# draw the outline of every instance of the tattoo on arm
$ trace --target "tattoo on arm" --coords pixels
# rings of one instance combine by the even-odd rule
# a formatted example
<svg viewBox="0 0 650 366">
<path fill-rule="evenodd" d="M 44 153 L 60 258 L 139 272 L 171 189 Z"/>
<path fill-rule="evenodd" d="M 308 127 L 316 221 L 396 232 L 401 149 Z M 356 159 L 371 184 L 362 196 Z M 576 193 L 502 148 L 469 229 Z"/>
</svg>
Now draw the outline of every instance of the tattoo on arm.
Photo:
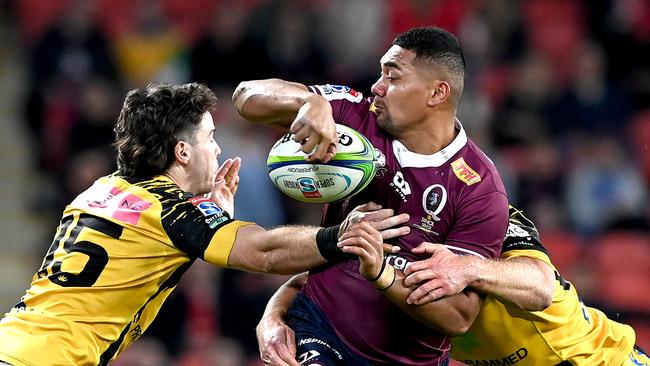
<svg viewBox="0 0 650 366">
<path fill-rule="evenodd" d="M 243 102 L 241 98 L 244 94 L 250 90 L 250 86 L 242 86 L 236 90 L 232 97 L 232 100 L 236 108 L 240 111 L 243 106 Z"/>
</svg>

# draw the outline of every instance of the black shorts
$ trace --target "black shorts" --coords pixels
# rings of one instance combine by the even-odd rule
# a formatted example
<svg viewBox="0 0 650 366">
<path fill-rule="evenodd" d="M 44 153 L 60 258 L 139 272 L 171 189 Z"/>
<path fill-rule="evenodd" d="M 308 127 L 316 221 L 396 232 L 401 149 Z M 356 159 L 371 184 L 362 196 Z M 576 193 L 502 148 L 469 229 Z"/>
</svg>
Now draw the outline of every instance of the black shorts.
<svg viewBox="0 0 650 366">
<path fill-rule="evenodd" d="M 337 335 L 320 308 L 303 294 L 299 294 L 294 301 L 288 313 L 288 325 L 294 330 L 296 338 L 297 360 L 303 366 L 372 366 L 376 364 L 363 359 L 348 348 Z M 449 359 L 447 358 L 441 365 L 448 365 Z"/>
<path fill-rule="evenodd" d="M 320 365 L 329 366 L 372 366 L 373 364 L 352 353 L 346 345 L 340 340 L 320 309 L 317 305 L 300 293 L 294 301 L 287 315 L 288 325 L 294 330 L 296 337 L 297 361 L 304 366 Z"/>
</svg>

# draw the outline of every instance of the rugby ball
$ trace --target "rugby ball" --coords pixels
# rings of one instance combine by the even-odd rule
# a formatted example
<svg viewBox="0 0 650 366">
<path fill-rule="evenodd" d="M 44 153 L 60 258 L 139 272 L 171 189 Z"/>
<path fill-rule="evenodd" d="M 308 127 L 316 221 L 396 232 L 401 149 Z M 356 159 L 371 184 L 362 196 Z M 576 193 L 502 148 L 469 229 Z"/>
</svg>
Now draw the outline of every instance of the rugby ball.
<svg viewBox="0 0 650 366">
<path fill-rule="evenodd" d="M 379 154 L 366 137 L 353 129 L 337 123 L 336 128 L 339 137 L 336 154 L 328 163 L 311 163 L 304 160 L 307 154 L 302 151 L 300 143 L 293 140 L 293 134 L 289 133 L 284 135 L 274 144 L 269 153 L 267 161 L 269 176 L 276 187 L 285 194 L 297 200 L 313 203 L 326 203 L 341 200 L 351 196 L 363 190 L 371 181 L 375 174 L 377 161 Z"/>
</svg>

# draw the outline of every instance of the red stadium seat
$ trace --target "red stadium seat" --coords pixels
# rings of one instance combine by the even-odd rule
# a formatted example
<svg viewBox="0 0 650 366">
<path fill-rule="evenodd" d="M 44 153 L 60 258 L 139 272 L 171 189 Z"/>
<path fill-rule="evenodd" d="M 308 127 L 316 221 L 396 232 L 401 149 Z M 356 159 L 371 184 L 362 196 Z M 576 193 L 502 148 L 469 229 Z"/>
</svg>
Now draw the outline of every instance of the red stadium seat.
<svg viewBox="0 0 650 366">
<path fill-rule="evenodd" d="M 580 240 L 576 234 L 568 231 L 554 231 L 542 231 L 541 238 L 543 244 L 547 249 L 554 265 L 562 275 L 571 278 L 571 274 L 583 259 L 582 254 L 583 249 Z"/>
<path fill-rule="evenodd" d="M 613 309 L 624 311 L 648 311 L 650 307 L 650 234 L 644 232 L 628 231 L 617 231 L 606 234 L 595 243 L 593 249 L 594 270 L 596 274 L 596 288 L 597 294 L 602 302 Z"/>
<path fill-rule="evenodd" d="M 522 12 L 523 24 L 529 45 L 550 61 L 553 66 L 555 79 L 562 83 L 571 81 L 575 56 L 580 44 L 584 38 L 585 29 L 585 7 L 581 1 L 575 0 L 529 0 L 522 3 Z"/>
</svg>

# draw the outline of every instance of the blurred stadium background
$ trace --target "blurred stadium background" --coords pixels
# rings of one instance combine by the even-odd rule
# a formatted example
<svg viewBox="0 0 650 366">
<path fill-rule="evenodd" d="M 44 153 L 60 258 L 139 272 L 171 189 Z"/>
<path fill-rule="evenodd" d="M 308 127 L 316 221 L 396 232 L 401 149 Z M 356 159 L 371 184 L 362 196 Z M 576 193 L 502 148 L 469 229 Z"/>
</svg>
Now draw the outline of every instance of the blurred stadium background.
<svg viewBox="0 0 650 366">
<path fill-rule="evenodd" d="M 0 231 L 0 307 L 6 312 L 22 295 L 50 243 L 64 204 L 100 176 L 113 171 L 112 128 L 126 91 L 153 81 L 206 83 L 220 95 L 217 138 L 227 156 L 242 155 L 244 164 L 237 200 L 237 216 L 269 226 L 287 222 L 318 223 L 320 206 L 299 204 L 280 197 L 266 176 L 265 157 L 277 133 L 241 121 L 230 104 L 230 93 L 240 80 L 275 76 L 306 83 L 342 83 L 367 94 L 379 71 L 378 60 L 396 34 L 413 26 L 438 25 L 456 33 L 464 48 L 468 63 L 466 88 L 459 116 L 470 135 L 494 159 L 506 183 L 511 201 L 523 208 L 539 224 L 544 242 L 561 272 L 576 285 L 586 304 L 599 306 L 612 317 L 636 326 L 640 345 L 650 348 L 650 207 L 648 199 L 650 165 L 650 3 L 646 0 L 310 0 L 299 1 L 249 0 L 0 0 Z M 245 274 L 198 265 L 185 277 L 147 336 L 114 365 L 127 366 L 259 365 L 253 329 L 270 294 L 286 277 Z"/>
</svg>

